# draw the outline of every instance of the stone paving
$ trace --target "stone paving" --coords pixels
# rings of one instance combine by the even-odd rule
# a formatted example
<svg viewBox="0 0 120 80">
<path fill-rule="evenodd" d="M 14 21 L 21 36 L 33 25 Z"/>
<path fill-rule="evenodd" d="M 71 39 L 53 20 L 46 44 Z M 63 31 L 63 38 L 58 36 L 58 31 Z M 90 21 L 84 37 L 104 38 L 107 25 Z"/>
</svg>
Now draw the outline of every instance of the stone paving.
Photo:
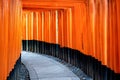
<svg viewBox="0 0 120 80">
<path fill-rule="evenodd" d="M 59 62 L 71 70 L 74 74 L 78 76 L 80 80 L 94 80 L 92 78 L 87 75 L 80 69 L 66 62 L 65 61 L 55 57 L 49 55 L 41 54 L 47 57 L 51 58 L 57 61 L 58 62 Z"/>
<path fill-rule="evenodd" d="M 30 78 L 32 80 L 80 80 L 79 77 L 78 77 L 68 68 L 62 64 L 51 58 L 44 56 L 45 55 L 35 54 L 36 53 L 22 51 L 21 59 L 23 64 L 25 65 L 29 72 Z"/>
</svg>

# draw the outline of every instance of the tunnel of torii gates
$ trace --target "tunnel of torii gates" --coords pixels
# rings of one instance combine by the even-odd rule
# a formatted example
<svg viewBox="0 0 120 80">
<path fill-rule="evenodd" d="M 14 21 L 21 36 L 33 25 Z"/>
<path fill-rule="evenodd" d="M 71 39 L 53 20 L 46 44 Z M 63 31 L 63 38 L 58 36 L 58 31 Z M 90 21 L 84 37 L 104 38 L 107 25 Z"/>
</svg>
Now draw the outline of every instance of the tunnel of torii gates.
<svg viewBox="0 0 120 80">
<path fill-rule="evenodd" d="M 0 80 L 6 80 L 7 78 L 13 70 L 16 63 L 19 62 L 21 50 L 30 51 L 45 54 L 54 56 L 59 58 L 79 68 L 95 80 L 120 80 L 120 0 L 50 0 L 14 0 L 0 0 L 0 38 Z"/>
</svg>

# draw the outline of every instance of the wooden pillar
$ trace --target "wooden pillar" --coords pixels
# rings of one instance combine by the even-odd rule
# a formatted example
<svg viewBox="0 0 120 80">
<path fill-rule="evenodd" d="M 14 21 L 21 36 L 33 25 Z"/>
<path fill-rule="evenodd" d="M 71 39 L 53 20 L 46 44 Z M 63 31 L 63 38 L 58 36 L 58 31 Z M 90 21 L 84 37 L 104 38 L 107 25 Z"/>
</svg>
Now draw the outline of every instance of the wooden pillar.
<svg viewBox="0 0 120 80">
<path fill-rule="evenodd" d="M 58 10 L 58 42 L 61 47 L 62 47 L 62 36 L 63 38 L 62 33 L 63 35 L 62 31 L 63 21 L 63 14 L 62 10 Z"/>
<path fill-rule="evenodd" d="M 45 11 L 45 14 L 44 19 L 45 17 L 44 22 L 44 35 L 45 39 L 44 40 L 45 42 L 49 42 L 49 28 L 50 24 L 48 23 L 50 23 L 49 19 L 50 21 L 49 17 L 50 13 L 49 11 Z"/>
<path fill-rule="evenodd" d="M 51 37 L 50 35 L 51 39 L 51 43 L 54 43 L 55 45 L 56 41 L 56 24 L 55 23 L 56 19 L 56 15 L 55 10 L 52 10 L 51 13 L 51 27 L 52 27 L 50 31 L 51 33 Z"/>
<path fill-rule="evenodd" d="M 19 0 L 15 1 L 17 0 L 0 0 L 0 25 L 1 23 L 0 32 L 0 37 L 1 35 L 0 42 L 0 54 L 1 52 L 0 57 L 0 79 L 3 80 L 7 80 L 7 76 L 9 76 L 10 71 L 13 69 L 17 59 L 20 57 L 21 45 L 21 29 L 23 29 L 19 27 L 23 26 L 21 24 L 21 2 Z"/>
<path fill-rule="evenodd" d="M 118 53 L 116 53 L 117 59 L 116 57 L 117 60 L 117 64 L 118 62 L 117 66 L 118 64 L 116 73 L 120 73 L 120 22 L 119 24 L 120 20 L 120 8 L 119 4 L 120 6 L 120 1 L 118 0 L 116 0 L 116 6 L 117 10 L 116 8 L 117 12 L 116 15 L 117 13 L 117 28 L 118 36 L 117 34 L 118 38 Z"/>
<path fill-rule="evenodd" d="M 119 54 L 118 47 L 118 34 L 119 30 L 118 32 L 119 25 L 118 27 L 119 24 L 117 20 L 117 17 L 119 17 L 119 15 L 117 15 L 117 9 L 118 9 L 120 8 L 116 5 L 119 4 L 119 0 L 118 2 L 113 0 L 110 0 L 108 3 L 108 12 L 109 10 L 108 14 L 109 12 L 108 17 L 109 15 L 108 20 L 108 54 L 110 54 L 109 59 L 108 57 L 109 62 L 110 62 L 108 66 L 113 70 L 116 72 L 118 71 L 117 67 L 118 69 L 118 63 L 119 63 L 117 59 L 119 58 L 118 52 Z"/>
<path fill-rule="evenodd" d="M 88 44 L 87 40 L 88 42 L 87 37 L 88 39 L 87 34 L 87 28 L 86 23 L 87 25 L 86 20 L 86 15 L 87 17 L 86 11 L 86 7 L 85 3 L 79 3 L 81 4 L 76 4 L 76 7 L 74 9 L 74 15 L 75 15 L 74 17 L 75 19 L 74 18 L 75 22 L 74 26 L 75 24 L 73 31 L 75 28 L 75 32 L 74 35 L 76 32 L 76 37 L 75 40 L 76 38 L 75 42 L 76 40 L 76 45 L 75 49 L 79 50 L 85 54 L 89 53 L 88 52 Z"/>
<path fill-rule="evenodd" d="M 42 41 L 42 12 L 39 12 L 38 15 L 38 40 L 41 41 Z"/>
<path fill-rule="evenodd" d="M 3 53 L 1 54 L 0 54 L 1 58 L 0 56 L 0 66 L 1 64 L 0 69 L 0 74 L 1 72 L 0 76 L 1 80 L 5 80 L 7 75 L 8 75 L 7 72 L 8 74 L 7 69 L 7 65 L 8 67 L 7 63 L 8 57 L 7 55 L 8 51 L 8 47 L 7 49 L 8 45 L 8 32 L 9 18 L 10 10 L 9 12 L 9 7 L 7 6 L 10 6 L 10 2 L 7 0 L 0 0 L 0 6 L 1 4 L 0 9 L 0 13 L 1 11 L 0 16 L 0 25 L 1 23 L 0 32 L 1 37 L 0 40 L 1 45 L 0 48 L 0 53 Z"/>
<path fill-rule="evenodd" d="M 67 26 L 66 24 L 67 32 L 66 30 L 67 34 L 66 32 L 67 36 L 67 41 L 66 39 L 67 43 L 67 46 L 66 47 L 72 48 L 72 9 L 70 8 L 68 9 L 67 9 L 66 13 L 66 17 L 67 21 L 66 19 L 67 23 L 66 21 Z"/>
<path fill-rule="evenodd" d="M 33 24 L 34 19 L 33 16 L 34 18 L 33 12 L 29 12 L 28 15 L 28 27 L 27 25 L 28 29 L 28 40 L 33 40 L 33 26 L 34 22 Z"/>
</svg>

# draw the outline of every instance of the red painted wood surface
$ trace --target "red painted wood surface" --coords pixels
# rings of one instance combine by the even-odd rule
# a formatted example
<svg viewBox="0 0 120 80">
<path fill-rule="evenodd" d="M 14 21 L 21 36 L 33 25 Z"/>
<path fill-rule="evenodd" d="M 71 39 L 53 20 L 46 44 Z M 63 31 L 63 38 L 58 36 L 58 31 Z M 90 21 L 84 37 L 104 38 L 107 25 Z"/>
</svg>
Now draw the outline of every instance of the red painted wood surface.
<svg viewBox="0 0 120 80">
<path fill-rule="evenodd" d="M 120 1 L 116 0 L 108 0 L 110 1 L 104 0 L 77 0 L 73 1 L 73 0 L 70 1 L 66 0 L 62 1 L 56 0 L 56 2 L 48 1 L 49 0 L 41 1 L 23 0 L 23 10 L 29 11 L 32 12 L 32 11 L 39 14 L 38 21 L 37 21 L 39 25 L 38 28 L 39 28 L 38 32 L 40 35 L 38 40 L 47 42 L 52 43 L 58 44 L 62 47 L 68 47 L 74 49 L 76 49 L 82 52 L 87 55 L 89 55 L 95 58 L 99 61 L 101 61 L 102 64 L 105 65 L 116 72 L 116 73 L 120 73 L 120 41 L 119 43 L 120 39 L 120 25 L 119 21 L 120 17 L 120 9 L 119 4 L 120 6 Z M 36 36 L 36 30 L 35 32 L 34 30 L 35 34 L 34 36 Z M 58 26 L 58 30 L 57 29 Z"/>
<path fill-rule="evenodd" d="M 43 41 L 56 44 L 60 44 L 61 47 L 68 47 L 74 49 L 76 49 L 82 52 L 87 55 L 90 55 L 101 61 L 102 64 L 105 65 L 113 70 L 117 73 L 120 73 L 120 5 L 120 1 L 118 0 L 65 0 L 57 0 L 53 2 L 48 0 L 41 1 L 37 0 L 22 0 L 23 7 L 21 4 L 22 3 L 18 0 L 0 0 L 0 25 L 1 23 L 0 30 L 0 45 L 1 43 L 0 50 L 0 80 L 6 80 L 6 78 L 9 74 L 9 73 L 13 68 L 16 61 L 20 55 L 21 47 L 21 38 L 24 40 L 36 40 Z M 21 10 L 22 6 L 24 10 L 23 15 L 21 15 Z M 23 24 L 21 24 L 21 18 L 23 18 Z"/>
<path fill-rule="evenodd" d="M 20 56 L 21 48 L 21 27 L 22 23 L 21 25 L 22 20 L 20 19 L 22 19 L 21 16 L 22 18 L 21 12 L 22 8 L 21 1 L 17 0 L 18 1 L 14 0 L 0 0 L 0 25 L 1 23 L 0 30 L 0 38 L 1 36 L 0 41 L 0 80 L 6 80 L 7 77 L 14 67 L 15 64 L 17 60 Z"/>
</svg>

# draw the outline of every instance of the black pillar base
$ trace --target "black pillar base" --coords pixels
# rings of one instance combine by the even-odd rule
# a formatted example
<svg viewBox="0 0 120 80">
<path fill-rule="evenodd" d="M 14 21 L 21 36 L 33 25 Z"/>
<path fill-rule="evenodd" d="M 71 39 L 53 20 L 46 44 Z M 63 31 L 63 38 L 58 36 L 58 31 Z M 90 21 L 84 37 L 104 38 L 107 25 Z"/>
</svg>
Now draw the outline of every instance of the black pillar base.
<svg viewBox="0 0 120 80">
<path fill-rule="evenodd" d="M 7 80 L 19 80 L 19 76 L 18 78 L 19 74 L 19 72 L 21 65 L 21 56 L 17 61 L 15 65 L 13 70 L 12 70 L 7 78 Z"/>
</svg>

